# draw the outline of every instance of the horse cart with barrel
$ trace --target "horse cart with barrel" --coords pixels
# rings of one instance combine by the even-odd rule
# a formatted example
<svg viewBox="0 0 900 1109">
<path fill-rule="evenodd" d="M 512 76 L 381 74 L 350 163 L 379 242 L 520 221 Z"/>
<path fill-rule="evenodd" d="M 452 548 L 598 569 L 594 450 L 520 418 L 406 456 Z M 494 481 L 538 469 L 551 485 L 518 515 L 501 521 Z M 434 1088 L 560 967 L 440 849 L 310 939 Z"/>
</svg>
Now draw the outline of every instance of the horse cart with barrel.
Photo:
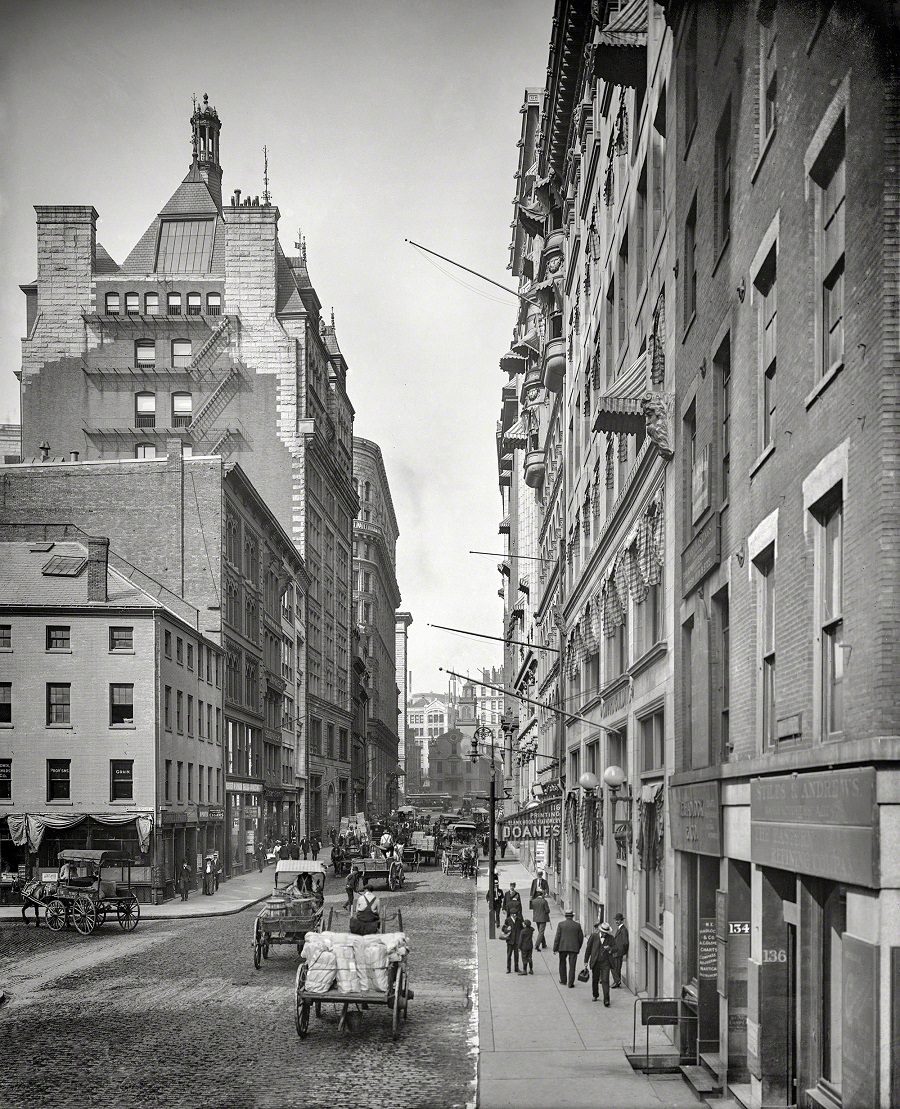
<svg viewBox="0 0 900 1109">
<path fill-rule="evenodd" d="M 253 951 L 254 967 L 259 970 L 263 961 L 269 958 L 270 948 L 277 945 L 296 945 L 299 954 L 309 932 L 321 931 L 323 925 L 324 905 L 324 886 L 327 867 L 325 861 L 288 859 L 277 861 L 273 892 L 256 918 L 254 924 Z"/>
</svg>

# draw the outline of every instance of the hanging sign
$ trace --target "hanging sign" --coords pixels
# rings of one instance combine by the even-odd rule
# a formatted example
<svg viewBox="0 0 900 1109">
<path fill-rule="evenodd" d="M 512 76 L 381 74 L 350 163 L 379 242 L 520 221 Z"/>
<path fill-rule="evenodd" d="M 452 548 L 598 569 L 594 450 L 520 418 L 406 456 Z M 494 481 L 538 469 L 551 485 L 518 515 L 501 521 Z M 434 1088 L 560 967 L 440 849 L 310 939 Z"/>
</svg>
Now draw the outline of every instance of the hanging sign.
<svg viewBox="0 0 900 1109">
<path fill-rule="evenodd" d="M 524 840 L 543 840 L 560 837 L 562 832 L 562 801 L 558 799 L 546 802 L 524 811 L 503 818 L 499 821 L 506 839 L 513 841 Z"/>
</svg>

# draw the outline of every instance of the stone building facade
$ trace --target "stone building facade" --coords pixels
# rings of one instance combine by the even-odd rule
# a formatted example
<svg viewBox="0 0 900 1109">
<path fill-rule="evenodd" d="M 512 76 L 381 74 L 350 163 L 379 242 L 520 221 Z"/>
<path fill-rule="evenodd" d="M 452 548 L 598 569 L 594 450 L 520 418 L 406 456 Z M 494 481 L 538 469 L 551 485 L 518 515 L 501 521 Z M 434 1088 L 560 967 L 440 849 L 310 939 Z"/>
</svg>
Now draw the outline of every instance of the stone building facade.
<svg viewBox="0 0 900 1109">
<path fill-rule="evenodd" d="M 358 509 L 352 482 L 352 408 L 346 390 L 347 370 L 332 321 L 326 323 L 308 272 L 304 241 L 286 254 L 278 239 L 279 211 L 267 195 L 242 198 L 239 189 L 223 204 L 218 114 L 205 98 L 192 115 L 193 158 L 188 173 L 126 258 L 118 264 L 96 239 L 97 212 L 91 206 L 37 206 L 37 279 L 23 288 L 27 307 L 27 334 L 23 342 L 21 382 L 24 457 L 36 456 L 43 442 L 87 460 L 156 457 L 173 434 L 181 440 L 184 455 L 216 455 L 238 462 L 306 562 L 312 579 L 308 599 L 307 719 L 301 721 L 309 741 L 309 830 L 321 831 L 343 813 L 341 782 L 349 782 L 352 521 Z"/>
</svg>

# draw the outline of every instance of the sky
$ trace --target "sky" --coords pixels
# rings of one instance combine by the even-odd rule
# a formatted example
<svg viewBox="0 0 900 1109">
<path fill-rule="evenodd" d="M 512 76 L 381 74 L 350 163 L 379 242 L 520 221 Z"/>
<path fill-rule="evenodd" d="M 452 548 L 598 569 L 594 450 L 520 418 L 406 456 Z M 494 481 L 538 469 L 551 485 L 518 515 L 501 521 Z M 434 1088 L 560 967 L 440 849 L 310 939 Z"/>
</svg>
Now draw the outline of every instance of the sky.
<svg viewBox="0 0 900 1109">
<path fill-rule="evenodd" d="M 37 0 L 15 5 L 6 0 L 0 56 L 0 422 L 19 422 L 18 380 L 26 307 L 19 285 L 36 277 L 35 204 L 91 204 L 99 211 L 98 240 L 121 263 L 190 167 L 192 97 L 208 93 L 222 120 L 223 195 L 263 193 L 263 145 L 268 148 L 270 193 L 280 212 L 279 237 L 290 254 L 299 233 L 306 238 L 310 275 L 326 314 L 334 309 L 338 340 L 349 366 L 348 391 L 356 412 L 355 433 L 381 445 L 400 532 L 396 569 L 403 610 L 410 611 L 409 664 L 413 692 L 447 689 L 440 667 L 466 673 L 502 663 L 501 643 L 436 631 L 432 623 L 502 636 L 499 559 L 467 553 L 502 551 L 495 434 L 505 376 L 497 364 L 511 343 L 516 298 L 423 254 L 404 240 L 414 240 L 512 288 L 516 282 L 507 269 L 524 89 L 543 85 L 554 0 L 153 0 Z"/>
</svg>

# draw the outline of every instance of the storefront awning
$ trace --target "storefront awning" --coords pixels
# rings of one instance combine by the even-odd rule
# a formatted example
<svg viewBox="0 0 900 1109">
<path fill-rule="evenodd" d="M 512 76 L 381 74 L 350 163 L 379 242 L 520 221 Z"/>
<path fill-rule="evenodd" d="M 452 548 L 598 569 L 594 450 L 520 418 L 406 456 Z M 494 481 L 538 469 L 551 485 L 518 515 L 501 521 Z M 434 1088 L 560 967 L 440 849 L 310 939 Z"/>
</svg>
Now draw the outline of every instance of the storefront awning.
<svg viewBox="0 0 900 1109">
<path fill-rule="evenodd" d="M 596 76 L 611 84 L 634 87 L 646 84 L 647 47 L 647 6 L 645 0 L 631 0 L 598 35 L 595 41 L 594 66 Z"/>
</svg>

